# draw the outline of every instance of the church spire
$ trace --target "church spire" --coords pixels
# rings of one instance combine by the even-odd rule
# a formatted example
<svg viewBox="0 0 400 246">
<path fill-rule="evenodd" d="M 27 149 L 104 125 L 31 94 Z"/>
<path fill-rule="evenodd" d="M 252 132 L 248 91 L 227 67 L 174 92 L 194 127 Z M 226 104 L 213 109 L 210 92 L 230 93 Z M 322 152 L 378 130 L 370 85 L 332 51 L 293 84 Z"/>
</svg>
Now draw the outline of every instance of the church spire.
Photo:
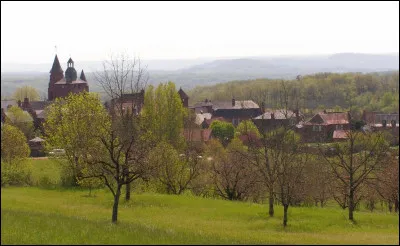
<svg viewBox="0 0 400 246">
<path fill-rule="evenodd" d="M 63 73 L 63 70 L 62 69 L 59 61 L 57 55 L 55 55 L 54 61 L 52 67 L 50 71 L 50 73 Z"/>
<path fill-rule="evenodd" d="M 80 77 L 80 80 L 87 82 L 83 69 L 82 69 Z"/>
</svg>

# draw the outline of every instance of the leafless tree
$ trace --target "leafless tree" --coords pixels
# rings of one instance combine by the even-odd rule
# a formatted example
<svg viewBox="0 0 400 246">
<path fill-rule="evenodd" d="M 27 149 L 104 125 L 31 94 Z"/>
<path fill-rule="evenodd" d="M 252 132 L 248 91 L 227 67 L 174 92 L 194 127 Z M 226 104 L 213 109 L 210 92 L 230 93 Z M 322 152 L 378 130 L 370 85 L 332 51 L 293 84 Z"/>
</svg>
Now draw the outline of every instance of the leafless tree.
<svg viewBox="0 0 400 246">
<path fill-rule="evenodd" d="M 144 98 L 144 92 L 149 76 L 148 77 L 147 67 L 142 65 L 139 58 L 135 58 L 131 59 L 127 54 L 123 53 L 116 56 L 111 55 L 109 60 L 103 62 L 103 69 L 94 73 L 95 80 L 100 84 L 104 91 L 111 100 L 109 109 L 112 116 L 112 131 L 109 135 L 110 138 L 108 142 L 104 140 L 104 143 L 109 150 L 110 156 L 114 155 L 115 151 L 124 153 L 124 161 L 122 166 L 127 169 L 122 172 L 126 175 L 132 172 L 130 169 L 132 165 L 126 165 L 129 162 L 135 163 L 140 166 L 144 158 L 142 154 L 144 150 L 140 145 L 140 139 L 137 134 L 142 133 L 141 126 L 141 120 L 138 114 L 141 109 Z M 127 181 L 125 199 L 130 200 L 130 182 Z M 118 139 L 118 147 L 113 143 Z M 131 180 L 127 175 L 125 180 Z M 116 161 L 120 161 L 118 158 Z"/>
<path fill-rule="evenodd" d="M 376 172 L 384 166 L 388 158 L 387 152 L 389 146 L 382 133 L 378 133 L 364 134 L 361 132 L 353 130 L 348 130 L 347 133 L 348 140 L 343 143 L 335 143 L 333 147 L 333 152 L 331 156 L 325 154 L 322 147 L 320 145 L 321 155 L 330 166 L 333 173 L 343 189 L 344 199 L 347 199 L 349 211 L 349 220 L 354 221 L 354 212 L 357 200 L 356 194 L 359 193 L 362 186 L 368 180 L 376 179 Z M 361 194 L 358 194 L 360 200 Z"/>
</svg>

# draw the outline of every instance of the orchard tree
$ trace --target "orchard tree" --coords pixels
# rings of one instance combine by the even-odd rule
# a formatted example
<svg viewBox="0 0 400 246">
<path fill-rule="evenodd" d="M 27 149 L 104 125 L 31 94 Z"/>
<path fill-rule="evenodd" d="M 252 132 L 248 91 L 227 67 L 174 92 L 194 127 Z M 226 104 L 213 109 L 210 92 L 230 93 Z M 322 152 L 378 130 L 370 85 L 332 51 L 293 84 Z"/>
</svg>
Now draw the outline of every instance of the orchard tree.
<svg viewBox="0 0 400 246">
<path fill-rule="evenodd" d="M 140 58 L 132 58 L 124 52 L 116 55 L 110 55 L 109 59 L 103 62 L 103 69 L 94 73 L 95 80 L 102 88 L 110 100 L 110 113 L 113 115 L 112 120 L 112 127 L 114 132 L 111 138 L 120 138 L 119 144 L 123 144 L 119 147 L 125 151 L 135 152 L 137 150 L 144 151 L 145 149 L 140 146 L 135 146 L 140 143 L 136 141 L 141 138 L 134 136 L 141 132 L 141 118 L 138 112 L 140 109 L 140 97 L 137 101 L 131 100 L 127 102 L 124 98 L 128 97 L 141 96 L 147 84 L 148 76 L 147 67 L 142 64 Z M 130 200 L 131 192 L 130 183 L 126 184 L 125 200 Z M 136 156 L 140 159 L 132 159 L 131 161 L 144 162 L 142 153 L 136 154 L 132 152 L 131 157 Z M 127 174 L 130 170 L 125 170 L 124 173 Z"/>
<path fill-rule="evenodd" d="M 321 153 L 325 160 L 330 166 L 337 180 L 345 192 L 344 193 L 344 197 L 348 202 L 349 216 L 349 220 L 354 221 L 354 212 L 357 200 L 356 195 L 360 192 L 360 188 L 369 180 L 376 179 L 376 173 L 384 167 L 388 160 L 389 143 L 385 139 L 384 132 L 370 133 L 366 134 L 353 130 L 349 130 L 347 133 L 348 141 L 341 143 L 335 143 L 333 147 L 333 151 L 332 155 L 326 155 L 320 146 Z"/>
</svg>

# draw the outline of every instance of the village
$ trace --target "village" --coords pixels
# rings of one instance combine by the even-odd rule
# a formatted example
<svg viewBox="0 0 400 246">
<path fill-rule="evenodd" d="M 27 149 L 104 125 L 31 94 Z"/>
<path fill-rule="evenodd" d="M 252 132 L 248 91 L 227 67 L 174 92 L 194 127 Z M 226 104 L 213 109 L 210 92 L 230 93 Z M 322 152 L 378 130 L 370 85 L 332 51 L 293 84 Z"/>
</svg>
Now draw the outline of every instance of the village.
<svg viewBox="0 0 400 246">
<path fill-rule="evenodd" d="M 178 92 L 184 107 L 189 109 L 195 113 L 195 122 L 198 128 L 190 130 L 190 135 L 187 129 L 183 133 L 186 139 L 190 137 L 191 141 L 208 142 L 213 136 L 210 127 L 211 123 L 216 120 L 232 123 L 235 128 L 241 121 L 252 120 L 260 131 L 267 132 L 282 126 L 290 127 L 302 136 L 302 140 L 309 143 L 318 143 L 344 141 L 348 138 L 346 132 L 351 129 L 353 121 L 360 121 L 364 123 L 358 130 L 363 132 L 380 131 L 388 131 L 392 137 L 389 141 L 394 145 L 399 145 L 399 113 L 370 112 L 364 111 L 361 119 L 354 119 L 349 112 L 330 112 L 325 110 L 314 115 L 310 118 L 306 118 L 298 109 L 266 109 L 251 100 L 237 100 L 233 97 L 231 101 L 214 101 L 207 99 L 189 106 L 189 96 L 180 88 Z M 89 84 L 94 82 L 88 82 L 83 69 L 78 79 L 74 63 L 70 57 L 67 63 L 67 68 L 64 74 L 60 61 L 56 55 L 50 71 L 50 77 L 48 91 L 48 101 L 30 101 L 26 97 L 24 101 L 6 100 L 1 100 L 1 119 L 2 125 L 8 119 L 13 120 L 8 112 L 9 108 L 14 106 L 22 109 L 26 115 L 29 115 L 28 119 L 33 122 L 35 129 L 43 130 L 43 124 L 46 119 L 46 106 L 50 105 L 56 98 L 62 98 L 67 96 L 71 93 L 75 94 L 85 91 L 89 92 Z M 120 99 L 125 109 L 139 115 L 144 104 L 144 90 L 133 94 L 126 94 Z M 31 156 L 44 156 L 43 138 L 38 137 L 29 140 L 29 145 L 31 149 Z M 112 102 L 105 102 L 105 106 L 110 110 Z"/>
</svg>

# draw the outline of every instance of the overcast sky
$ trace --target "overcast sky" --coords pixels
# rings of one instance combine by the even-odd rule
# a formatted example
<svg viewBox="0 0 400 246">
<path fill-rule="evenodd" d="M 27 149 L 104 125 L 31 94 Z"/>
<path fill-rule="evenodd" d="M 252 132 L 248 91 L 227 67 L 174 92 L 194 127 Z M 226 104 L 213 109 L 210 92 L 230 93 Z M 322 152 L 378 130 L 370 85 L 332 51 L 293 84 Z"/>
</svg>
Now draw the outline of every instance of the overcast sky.
<svg viewBox="0 0 400 246">
<path fill-rule="evenodd" d="M 108 54 L 122 51 L 146 59 L 165 59 L 246 56 L 261 56 L 329 54 L 343 52 L 378 53 L 399 52 L 399 2 L 209 2 L 46 2 L 7 2 L 1 1 L 1 62 L 34 63 L 49 63 L 53 61 L 56 45 L 58 54 L 65 61 L 70 54 L 75 61 L 93 61 L 106 59 Z"/>
</svg>

